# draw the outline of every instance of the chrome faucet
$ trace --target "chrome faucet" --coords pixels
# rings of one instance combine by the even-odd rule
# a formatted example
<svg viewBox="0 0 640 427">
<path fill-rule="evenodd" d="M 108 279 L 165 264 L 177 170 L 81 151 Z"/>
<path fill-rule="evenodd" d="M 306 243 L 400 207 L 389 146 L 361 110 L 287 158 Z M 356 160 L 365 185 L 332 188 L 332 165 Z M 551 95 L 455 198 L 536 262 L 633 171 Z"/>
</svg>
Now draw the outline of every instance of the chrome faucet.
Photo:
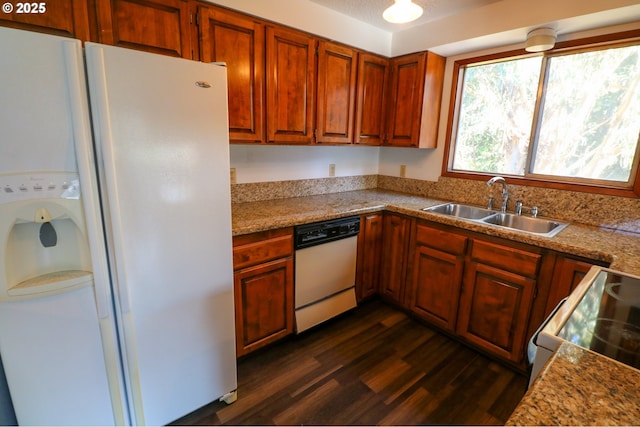
<svg viewBox="0 0 640 427">
<path fill-rule="evenodd" d="M 507 184 L 504 178 L 499 176 L 495 176 L 485 183 L 490 189 L 495 182 L 500 182 L 502 185 L 502 197 L 501 212 L 504 213 L 506 212 L 508 199 L 508 191 Z M 490 195 L 490 201 L 492 200 Z"/>
</svg>

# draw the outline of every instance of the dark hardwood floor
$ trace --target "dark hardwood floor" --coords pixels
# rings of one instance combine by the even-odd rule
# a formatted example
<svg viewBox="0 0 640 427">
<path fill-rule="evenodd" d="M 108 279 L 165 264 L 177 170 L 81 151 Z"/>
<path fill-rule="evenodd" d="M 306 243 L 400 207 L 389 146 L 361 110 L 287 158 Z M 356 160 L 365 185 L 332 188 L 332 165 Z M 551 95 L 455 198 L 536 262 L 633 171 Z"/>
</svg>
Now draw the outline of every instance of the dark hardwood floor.
<svg viewBox="0 0 640 427">
<path fill-rule="evenodd" d="M 375 300 L 364 304 L 356 309 L 315 329 L 247 356 L 238 362 L 238 400 L 230 405 L 214 402 L 176 421 L 175 425 L 415 425 L 420 424 L 503 425 L 526 391 L 527 378 L 441 334 L 380 301 Z"/>
</svg>

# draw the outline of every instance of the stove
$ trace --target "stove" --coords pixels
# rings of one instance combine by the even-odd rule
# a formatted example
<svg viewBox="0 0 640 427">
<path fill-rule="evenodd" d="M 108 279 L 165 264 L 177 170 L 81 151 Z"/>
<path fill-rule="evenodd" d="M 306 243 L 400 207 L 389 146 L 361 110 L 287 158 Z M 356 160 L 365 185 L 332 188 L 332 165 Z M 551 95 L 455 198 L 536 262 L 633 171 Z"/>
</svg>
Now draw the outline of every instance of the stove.
<svg viewBox="0 0 640 427">
<path fill-rule="evenodd" d="M 600 271 L 558 334 L 558 337 L 621 362 L 640 369 L 640 279 L 608 271 Z"/>
<path fill-rule="evenodd" d="M 630 275 L 601 267 L 593 267 L 568 298 L 552 314 L 534 338 L 536 349 L 533 364 L 531 382 L 535 379 L 543 365 L 563 340 L 595 352 L 636 369 L 640 369 L 640 277 Z"/>
</svg>

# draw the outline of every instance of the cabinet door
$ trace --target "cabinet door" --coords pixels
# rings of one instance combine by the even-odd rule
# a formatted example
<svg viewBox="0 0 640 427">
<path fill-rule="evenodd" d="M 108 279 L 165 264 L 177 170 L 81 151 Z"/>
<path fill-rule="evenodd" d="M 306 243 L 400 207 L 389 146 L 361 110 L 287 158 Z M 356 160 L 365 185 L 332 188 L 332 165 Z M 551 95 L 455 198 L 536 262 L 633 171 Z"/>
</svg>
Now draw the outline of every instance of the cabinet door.
<svg viewBox="0 0 640 427">
<path fill-rule="evenodd" d="M 413 271 L 413 293 L 410 304 L 412 311 L 420 317 L 446 330 L 454 331 L 456 324 L 460 291 L 463 276 L 464 260 L 463 256 L 448 253 L 425 246 L 419 245 L 414 252 Z"/>
<path fill-rule="evenodd" d="M 418 146 L 421 148 L 436 148 L 438 134 L 443 87 L 444 83 L 444 72 L 447 59 L 431 52 L 427 52 L 427 59 L 423 98 L 420 129 Z"/>
<path fill-rule="evenodd" d="M 361 216 L 360 232 L 358 238 L 358 252 L 356 276 L 356 294 L 359 302 L 378 293 L 378 289 L 380 270 L 380 260 L 382 244 L 383 214 L 374 214 Z"/>
<path fill-rule="evenodd" d="M 267 107 L 267 143 L 309 144 L 313 143 L 313 136 L 315 107 L 316 57 L 317 40 L 303 33 L 278 27 L 266 27 L 266 63 L 267 75 L 266 79 Z"/>
<path fill-rule="evenodd" d="M 99 39 L 101 43 L 151 52 L 165 55 L 192 59 L 193 55 L 191 49 L 189 33 L 189 14 L 186 0 L 96 0 L 98 15 Z"/>
<path fill-rule="evenodd" d="M 413 251 L 411 294 L 408 303 L 412 311 L 420 317 L 442 328 L 453 332 L 456 326 L 459 298 L 463 275 L 464 264 L 468 238 L 438 226 L 434 227 L 422 221 L 417 221 L 415 229 Z"/>
<path fill-rule="evenodd" d="M 389 81 L 389 59 L 367 53 L 360 53 L 358 63 L 357 93 L 355 119 L 355 133 L 354 142 L 363 145 L 381 145 L 383 141 L 386 127 L 387 88 Z"/>
<path fill-rule="evenodd" d="M 0 25 L 30 31 L 39 32 L 61 36 L 75 38 L 85 41 L 91 40 L 89 18 L 91 12 L 88 0 L 56 0 L 47 2 L 13 2 L 3 2 L 4 5 L 12 5 L 12 13 L 0 13 Z"/>
<path fill-rule="evenodd" d="M 291 334 L 294 326 L 293 261 L 293 257 L 288 257 L 236 271 L 234 275 L 235 314 L 236 320 L 236 344 L 237 356 L 241 356 Z"/>
<path fill-rule="evenodd" d="M 473 261 L 467 263 L 460 301 L 457 331 L 460 336 L 481 348 L 504 359 L 517 363 L 523 359 L 527 327 L 536 283 L 535 279 L 526 277 Z"/>
<path fill-rule="evenodd" d="M 320 42 L 318 50 L 318 72 L 316 138 L 317 143 L 343 143 L 347 144 L 353 142 L 353 131 L 355 103 L 355 92 L 357 65 L 357 53 L 354 49 L 344 46 L 329 42 Z"/>
<path fill-rule="evenodd" d="M 412 147 L 417 147 L 419 142 L 423 97 L 425 79 L 426 51 L 391 59 L 391 86 L 388 110 L 387 135 L 387 144 L 395 146 Z"/>
<path fill-rule="evenodd" d="M 559 256 L 556 261 L 550 288 L 550 291 L 545 310 L 545 319 L 562 299 L 570 294 L 580 282 L 594 264 L 587 262 L 562 256 Z"/>
<path fill-rule="evenodd" d="M 382 253 L 381 268 L 380 291 L 381 295 L 386 298 L 399 304 L 404 305 L 406 274 L 411 221 L 408 218 L 393 214 L 385 214 L 383 222 Z"/>
<path fill-rule="evenodd" d="M 204 62 L 225 62 L 227 68 L 229 119 L 229 136 L 231 142 L 251 142 L 260 143 L 264 141 L 264 128 L 263 124 L 264 110 L 264 25 L 248 17 L 217 8 L 199 6 L 198 11 L 198 35 L 200 47 L 200 60 Z"/>
</svg>

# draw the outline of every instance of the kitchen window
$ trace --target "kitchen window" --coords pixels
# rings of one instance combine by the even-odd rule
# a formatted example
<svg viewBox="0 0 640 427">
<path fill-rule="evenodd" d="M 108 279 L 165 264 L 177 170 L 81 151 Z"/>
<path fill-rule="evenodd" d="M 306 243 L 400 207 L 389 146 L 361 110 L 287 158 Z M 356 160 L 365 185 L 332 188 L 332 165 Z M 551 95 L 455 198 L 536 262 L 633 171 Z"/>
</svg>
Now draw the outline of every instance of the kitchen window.
<svg viewBox="0 0 640 427">
<path fill-rule="evenodd" d="M 454 69 L 455 102 L 448 135 L 448 147 L 443 175 L 484 179 L 488 176 L 503 175 L 526 184 L 640 197 L 640 181 L 638 169 L 640 158 L 640 39 L 631 41 L 561 46 L 545 54 L 523 55 L 521 51 L 490 57 L 474 58 L 456 62 Z"/>
</svg>

